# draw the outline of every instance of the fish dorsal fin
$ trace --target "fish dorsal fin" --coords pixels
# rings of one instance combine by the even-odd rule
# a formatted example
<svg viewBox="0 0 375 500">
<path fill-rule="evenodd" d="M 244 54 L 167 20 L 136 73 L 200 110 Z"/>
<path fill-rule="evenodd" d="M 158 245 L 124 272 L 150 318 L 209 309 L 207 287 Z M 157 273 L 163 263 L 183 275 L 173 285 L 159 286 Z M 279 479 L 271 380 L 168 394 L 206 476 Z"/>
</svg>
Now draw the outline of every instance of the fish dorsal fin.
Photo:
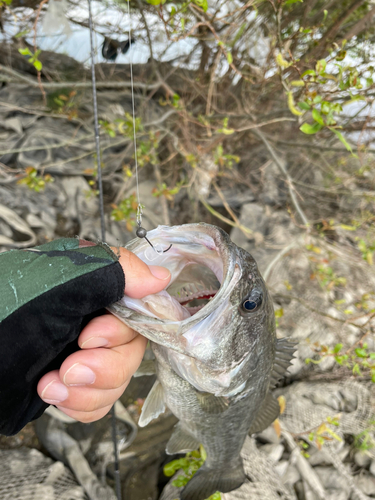
<svg viewBox="0 0 375 500">
<path fill-rule="evenodd" d="M 197 398 L 200 406 L 207 413 L 212 414 L 216 414 L 224 412 L 228 408 L 229 404 L 227 398 L 223 397 L 216 397 L 213 393 L 202 392 L 196 391 Z"/>
<path fill-rule="evenodd" d="M 278 402 L 271 393 L 268 393 L 259 410 L 249 430 L 249 435 L 262 431 L 268 427 L 279 416 L 280 412 L 280 407 Z"/>
<path fill-rule="evenodd" d="M 276 339 L 276 346 L 275 359 L 273 369 L 271 375 L 270 385 L 270 389 L 274 389 L 280 379 L 284 377 L 287 370 L 291 364 L 291 360 L 293 359 L 296 348 L 297 342 L 292 342 L 287 339 L 283 338 L 284 339 Z"/>
<path fill-rule="evenodd" d="M 138 424 L 140 427 L 144 427 L 151 421 L 156 418 L 165 411 L 164 392 L 162 386 L 158 380 L 157 380 L 153 386 L 146 399 L 143 405 L 141 415 Z"/>
<path fill-rule="evenodd" d="M 181 423 L 178 423 L 175 427 L 175 429 L 167 444 L 166 451 L 167 454 L 171 455 L 179 453 L 186 453 L 195 450 L 199 448 L 200 444 L 195 438 L 182 429 Z"/>
<path fill-rule="evenodd" d="M 156 370 L 155 361 L 153 360 L 143 360 L 137 371 L 135 372 L 133 376 L 135 377 L 148 376 L 154 375 L 156 374 Z"/>
</svg>

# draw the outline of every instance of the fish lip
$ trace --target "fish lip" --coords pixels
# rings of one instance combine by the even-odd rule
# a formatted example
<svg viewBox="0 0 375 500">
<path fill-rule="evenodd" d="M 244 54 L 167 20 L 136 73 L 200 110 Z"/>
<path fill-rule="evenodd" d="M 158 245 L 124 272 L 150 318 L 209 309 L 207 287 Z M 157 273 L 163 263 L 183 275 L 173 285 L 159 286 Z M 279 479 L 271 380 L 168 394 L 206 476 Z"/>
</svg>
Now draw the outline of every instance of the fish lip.
<svg viewBox="0 0 375 500">
<path fill-rule="evenodd" d="M 216 249 L 223 263 L 223 277 L 220 288 L 213 298 L 199 311 L 192 316 L 181 321 L 177 321 L 155 318 L 134 312 L 129 314 L 129 318 L 134 323 L 146 323 L 156 325 L 178 325 L 178 333 L 183 333 L 197 323 L 208 317 L 225 299 L 227 295 L 227 289 L 230 284 L 234 274 L 236 265 L 238 265 L 237 258 L 237 253 L 227 233 L 222 229 L 212 225 L 204 223 L 198 223 L 175 226 L 170 226 L 160 225 L 155 229 L 148 232 L 147 236 L 150 241 L 159 233 L 164 232 L 165 236 L 175 233 L 174 237 L 177 242 L 179 238 L 186 238 L 186 235 L 190 233 L 191 237 L 199 237 L 200 234 L 208 235 L 213 239 Z M 146 241 L 136 238 L 129 243 L 126 248 L 134 253 L 142 248 L 147 248 L 148 244 Z"/>
</svg>

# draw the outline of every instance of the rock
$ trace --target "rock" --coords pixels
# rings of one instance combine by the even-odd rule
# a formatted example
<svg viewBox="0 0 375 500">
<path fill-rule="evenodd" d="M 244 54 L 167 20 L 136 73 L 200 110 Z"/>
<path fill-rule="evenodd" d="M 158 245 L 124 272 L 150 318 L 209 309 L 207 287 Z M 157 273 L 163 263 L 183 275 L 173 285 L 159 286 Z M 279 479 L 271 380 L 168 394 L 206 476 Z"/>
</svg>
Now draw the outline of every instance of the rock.
<svg viewBox="0 0 375 500">
<path fill-rule="evenodd" d="M 9 118 L 5 120 L 1 123 L 1 126 L 6 129 L 14 131 L 20 135 L 23 133 L 22 120 L 21 122 L 20 118 L 15 116 L 16 117 Z"/>
<path fill-rule="evenodd" d="M 296 467 L 289 463 L 285 473 L 282 477 L 282 480 L 284 484 L 288 484 L 293 485 L 298 482 L 301 478 L 300 474 Z"/>
<path fill-rule="evenodd" d="M 286 460 L 282 460 L 274 466 L 274 469 L 281 478 L 284 476 L 288 468 L 289 464 L 290 463 Z"/>
<path fill-rule="evenodd" d="M 359 467 L 366 468 L 370 465 L 371 461 L 371 457 L 365 452 L 361 451 L 357 451 L 354 455 L 354 460 Z"/>
<path fill-rule="evenodd" d="M 277 444 L 280 442 L 280 437 L 278 437 L 273 425 L 271 425 L 268 427 L 260 433 L 256 434 L 257 438 L 261 441 L 264 441 L 268 443 Z"/>
<path fill-rule="evenodd" d="M 369 469 L 371 474 L 374 476 L 375 476 L 375 460 L 373 460 L 375 459 L 371 460 L 370 469 Z"/>
<path fill-rule="evenodd" d="M 284 450 L 285 449 L 283 445 L 279 444 L 266 444 L 261 447 L 260 450 L 266 453 L 267 453 L 269 459 L 274 462 L 278 462 L 283 454 Z"/>
<path fill-rule="evenodd" d="M 353 478 L 356 485 L 364 494 L 369 495 L 375 495 L 375 478 L 366 471 L 361 471 L 363 472 Z"/>
<path fill-rule="evenodd" d="M 318 369 L 323 372 L 331 370 L 336 364 L 336 363 L 335 359 L 331 356 L 328 356 L 322 359 L 322 360 L 317 366 Z"/>
<path fill-rule="evenodd" d="M 230 236 L 233 242 L 248 251 L 255 259 L 261 272 L 264 272 L 275 257 L 282 249 L 290 244 L 298 233 L 291 220 L 287 212 L 282 210 L 272 212 L 269 207 L 265 207 L 259 203 L 247 203 L 242 206 L 241 213 L 239 219 L 241 224 L 249 229 L 254 233 L 249 236 L 245 236 L 243 232 L 237 228 L 232 229 Z"/>
<path fill-rule="evenodd" d="M 264 188 L 260 198 L 263 203 L 267 205 L 274 206 L 281 206 L 285 203 L 287 196 L 287 189 L 286 184 L 284 180 L 281 176 L 280 171 L 278 167 L 272 160 L 267 166 L 264 171 L 264 177 L 263 182 Z"/>
<path fill-rule="evenodd" d="M 306 364 L 300 359 L 296 357 L 292 359 L 291 364 L 288 368 L 287 372 L 287 376 L 294 377 L 295 377 L 305 368 Z"/>
<path fill-rule="evenodd" d="M 309 451 L 310 455 L 308 459 L 309 463 L 314 466 L 325 464 L 332 464 L 332 460 L 330 455 L 324 447 L 320 450 L 315 449 L 311 447 Z M 336 456 L 343 462 L 349 453 L 350 449 L 350 445 L 344 445 L 341 450 L 335 452 Z"/>
<path fill-rule="evenodd" d="M 327 496 L 327 500 L 348 500 L 350 495 L 350 492 L 343 490 L 339 491 L 335 491 L 331 493 Z"/>
<path fill-rule="evenodd" d="M 350 491 L 350 487 L 348 483 L 344 479 L 342 475 L 333 467 L 325 467 L 319 466 L 314 468 L 315 472 L 317 473 L 325 489 L 330 490 L 339 490 Z"/>
<path fill-rule="evenodd" d="M 43 228 L 44 226 L 44 222 L 37 216 L 34 214 L 30 213 L 26 215 L 26 221 L 32 229 L 33 228 Z"/>
</svg>

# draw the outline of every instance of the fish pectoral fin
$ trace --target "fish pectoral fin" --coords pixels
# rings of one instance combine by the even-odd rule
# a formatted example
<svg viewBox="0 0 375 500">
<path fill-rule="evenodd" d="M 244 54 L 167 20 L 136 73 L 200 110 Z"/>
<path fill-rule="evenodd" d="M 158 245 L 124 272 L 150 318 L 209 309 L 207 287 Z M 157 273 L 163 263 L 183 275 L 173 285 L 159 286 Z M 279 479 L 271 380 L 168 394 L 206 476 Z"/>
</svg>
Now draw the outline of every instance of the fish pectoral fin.
<svg viewBox="0 0 375 500">
<path fill-rule="evenodd" d="M 163 388 L 158 379 L 153 386 L 146 399 L 143 405 L 141 415 L 138 424 L 140 427 L 144 427 L 151 421 L 156 418 L 165 411 L 164 394 Z"/>
<path fill-rule="evenodd" d="M 200 445 L 199 441 L 184 430 L 179 422 L 175 427 L 175 429 L 167 444 L 166 451 L 167 454 L 171 455 L 179 453 L 186 453 L 198 449 Z"/>
<path fill-rule="evenodd" d="M 270 393 L 268 393 L 259 410 L 254 421 L 251 426 L 248 433 L 250 435 L 255 433 L 260 432 L 267 428 L 279 416 L 280 412 L 280 406 L 278 400 Z"/>
<path fill-rule="evenodd" d="M 200 406 L 206 413 L 212 414 L 216 414 L 224 412 L 229 406 L 229 402 L 227 398 L 223 397 L 216 397 L 213 393 L 202 392 L 196 391 L 197 398 Z"/>
<path fill-rule="evenodd" d="M 276 343 L 276 347 L 275 358 L 273 369 L 271 375 L 270 385 L 270 389 L 274 389 L 280 379 L 284 377 L 286 372 L 290 365 L 295 353 L 296 349 L 297 342 L 290 341 L 284 338 L 282 339 L 277 339 Z"/>
<path fill-rule="evenodd" d="M 238 488 L 245 482 L 246 478 L 241 459 L 234 467 L 229 466 L 224 469 L 210 469 L 204 465 L 194 474 L 180 494 L 180 500 L 203 500 L 207 499 L 217 491 L 224 493 L 229 492 Z"/>
<path fill-rule="evenodd" d="M 155 361 L 153 360 L 143 360 L 137 371 L 135 372 L 133 376 L 135 377 L 148 376 L 154 375 L 156 374 L 156 370 Z"/>
</svg>

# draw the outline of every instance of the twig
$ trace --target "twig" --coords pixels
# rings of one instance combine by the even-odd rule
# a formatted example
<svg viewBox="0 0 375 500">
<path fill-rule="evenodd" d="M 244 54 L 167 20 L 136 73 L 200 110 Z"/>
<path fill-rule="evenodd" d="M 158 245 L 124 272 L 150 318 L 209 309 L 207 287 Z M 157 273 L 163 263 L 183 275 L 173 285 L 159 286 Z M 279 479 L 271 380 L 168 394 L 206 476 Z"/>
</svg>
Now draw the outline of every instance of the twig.
<svg viewBox="0 0 375 500">
<path fill-rule="evenodd" d="M 29 151 L 46 150 L 55 149 L 71 145 L 75 145 L 77 147 L 81 146 L 82 147 L 86 147 L 78 143 L 93 137 L 93 134 L 88 134 L 76 140 L 70 140 L 62 142 L 57 144 L 53 144 L 41 146 L 33 146 L 0 151 L 0 155 L 19 153 Z"/>
<path fill-rule="evenodd" d="M 233 129 L 237 132 L 241 132 L 259 128 L 267 125 L 279 122 L 288 121 L 296 122 L 294 121 L 297 121 L 293 118 L 286 117 L 282 117 L 280 118 L 275 118 L 275 119 L 264 122 L 254 125 L 252 125 L 236 129 Z"/>
<path fill-rule="evenodd" d="M 214 60 L 213 66 L 211 71 L 211 75 L 209 87 L 207 96 L 206 111 L 206 116 L 210 115 L 211 105 L 212 99 L 215 82 L 215 73 L 221 57 L 221 52 L 222 51 L 218 50 Z M 212 134 L 211 129 L 209 122 L 206 127 L 207 129 L 207 134 L 210 138 Z"/>
<path fill-rule="evenodd" d="M 248 228 L 247 228 L 241 224 L 238 224 L 232 221 L 226 217 L 222 215 L 214 209 L 201 197 L 200 196 L 200 201 L 211 214 L 233 227 L 235 227 L 241 230 L 247 237 L 254 233 Z"/>
<path fill-rule="evenodd" d="M 161 207 L 162 207 L 163 219 L 165 225 L 170 226 L 170 219 L 168 205 L 167 200 L 163 195 L 160 197 Z M 160 171 L 159 166 L 156 162 L 154 165 L 154 172 L 156 180 L 159 185 L 162 185 L 162 180 Z"/>
<path fill-rule="evenodd" d="M 219 196 L 222 201 L 224 206 L 228 212 L 232 217 L 237 226 L 243 233 L 247 238 L 250 234 L 254 234 L 252 233 L 254 232 L 247 228 L 244 230 L 239 220 L 229 205 L 222 192 L 215 181 L 213 179 L 212 183 Z"/>
<path fill-rule="evenodd" d="M 34 53 L 36 53 L 37 49 L 36 43 L 37 29 L 37 25 L 43 5 L 47 3 L 50 0 L 42 0 L 37 10 L 35 20 L 33 27 L 34 35 L 33 39 Z M 38 68 L 37 71 L 37 76 L 39 87 L 41 91 L 43 98 L 44 105 L 46 106 L 47 102 L 46 95 L 46 93 L 43 87 L 41 77 L 41 72 Z"/>
<path fill-rule="evenodd" d="M 79 82 L 71 81 L 66 81 L 64 82 L 48 82 L 43 84 L 45 88 L 65 88 L 69 87 L 82 88 L 87 88 L 92 86 L 90 81 Z M 7 67 L 0 64 L 0 72 L 3 71 L 28 84 L 34 87 L 39 87 L 39 83 L 31 78 L 25 76 L 12 69 Z M 97 88 L 131 88 L 131 83 L 128 81 L 101 81 L 96 83 Z M 134 87 L 146 90 L 151 90 L 159 88 L 161 86 L 161 82 L 157 82 L 150 85 L 139 82 L 134 82 Z"/>
<path fill-rule="evenodd" d="M 334 151 L 339 152 L 346 153 L 348 152 L 346 148 L 337 147 L 331 146 L 327 146 L 310 142 L 291 142 L 270 138 L 269 140 L 278 144 L 294 147 L 319 150 Z M 375 148 L 365 148 L 365 152 L 370 152 L 375 153 Z"/>
<path fill-rule="evenodd" d="M 296 240 L 281 250 L 270 263 L 267 268 L 263 274 L 263 277 L 265 281 L 267 281 L 272 270 L 276 263 L 286 254 L 292 249 L 297 246 L 298 240 Z"/>
<path fill-rule="evenodd" d="M 287 183 L 292 202 L 300 217 L 307 229 L 309 226 L 309 222 L 300 206 L 296 196 L 293 181 L 279 157 L 277 155 L 275 151 L 269 143 L 262 132 L 258 129 L 254 129 L 252 132 L 263 142 L 271 155 L 282 174 L 285 176 Z"/>
</svg>

